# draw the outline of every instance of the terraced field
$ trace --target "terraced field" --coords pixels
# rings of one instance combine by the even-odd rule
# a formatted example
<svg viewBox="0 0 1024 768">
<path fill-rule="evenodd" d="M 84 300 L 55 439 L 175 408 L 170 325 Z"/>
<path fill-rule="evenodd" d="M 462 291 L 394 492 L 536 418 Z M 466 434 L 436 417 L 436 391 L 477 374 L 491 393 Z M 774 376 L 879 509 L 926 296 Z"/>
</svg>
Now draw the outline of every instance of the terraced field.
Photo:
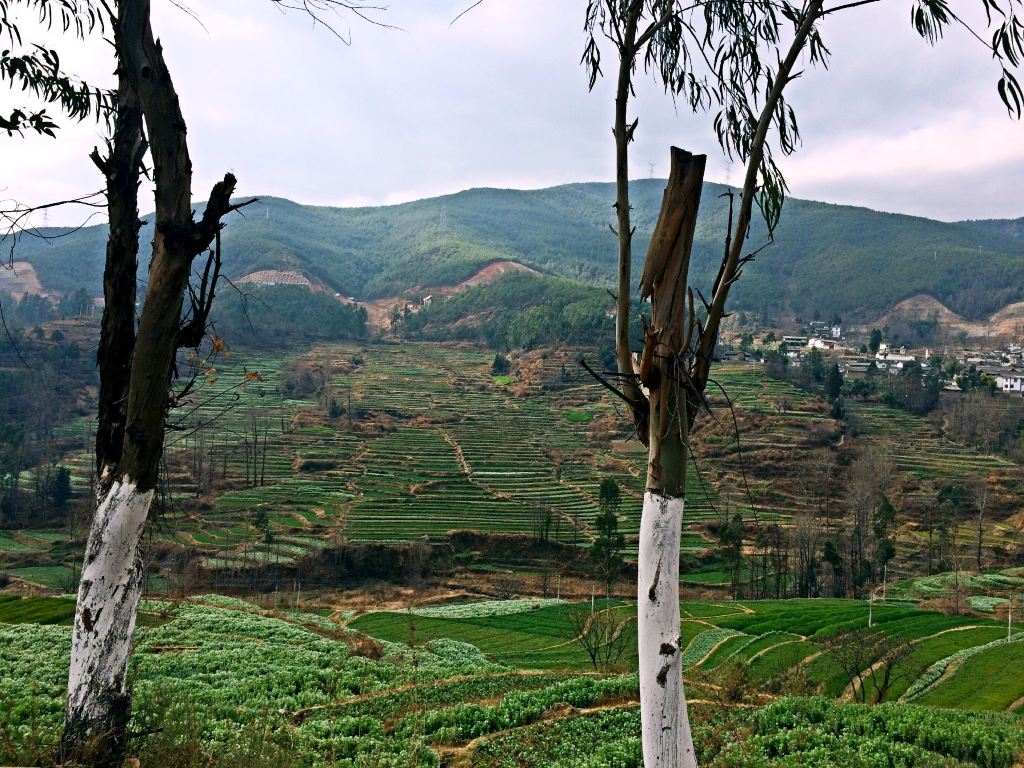
<svg viewBox="0 0 1024 768">
<path fill-rule="evenodd" d="M 610 409 L 597 385 L 582 376 L 568 352 L 530 360 L 528 372 L 503 384 L 489 372 L 492 356 L 476 350 L 432 345 L 384 345 L 370 347 L 338 346 L 319 348 L 306 357 L 332 369 L 331 386 L 343 413 L 333 420 L 311 399 L 289 399 L 282 394 L 291 363 L 284 358 L 243 355 L 221 360 L 208 382 L 175 416 L 175 429 L 168 434 L 168 506 L 161 511 L 155 536 L 199 548 L 208 567 L 237 569 L 265 562 L 285 563 L 338 541 L 405 541 L 421 537 L 443 539 L 452 530 L 531 533 L 548 518 L 552 537 L 587 545 L 602 478 L 616 477 L 627 496 L 622 527 L 629 536 L 637 530 L 645 457 L 635 442 L 611 453 L 588 440 L 589 421 Z M 67 574 L 57 571 L 70 553 L 45 537 L 54 532 L 0 534 L 0 569 L 51 588 Z M 68 458 L 79 494 L 86 494 L 92 456 L 85 450 Z M 717 493 L 710 487 L 693 491 L 691 502 L 695 522 L 711 516 L 709 501 Z M 695 529 L 686 534 L 690 548 L 706 547 L 709 541 Z M 83 434 L 83 448 L 88 425 L 79 420 L 66 428 Z"/>
<path fill-rule="evenodd" d="M 535 652 L 555 639 L 550 628 L 571 606 L 490 603 L 430 609 L 429 621 L 476 626 L 481 641 L 496 643 L 503 632 L 505 650 L 520 650 L 521 658 L 502 663 L 465 642 L 423 638 L 372 645 L 322 612 L 268 611 L 236 599 L 210 595 L 183 602 L 145 601 L 131 666 L 134 720 L 139 732 L 130 749 L 141 765 L 277 765 L 290 767 L 415 766 L 426 768 L 459 765 L 481 768 L 637 768 L 641 765 L 637 678 L 630 673 L 583 671 L 570 655 L 541 657 Z M 687 671 L 691 721 L 700 765 L 710 768 L 792 768 L 796 766 L 854 766 L 861 768 L 1015 768 L 1024 754 L 1020 716 L 963 709 L 993 709 L 1015 691 L 1001 682 L 977 692 L 967 665 L 950 682 L 963 680 L 955 711 L 898 703 L 870 707 L 817 698 L 778 696 L 756 680 L 752 699 L 737 704 L 718 701 L 719 686 L 691 668 Z M 31 601 L 0 600 L 0 683 L 6 704 L 0 708 L 0 760 L 6 764 L 45 764 L 45 748 L 59 737 L 71 629 L 62 625 L 71 601 L 39 597 Z M 714 653 L 725 657 L 726 642 L 737 644 L 730 654 L 754 667 L 801 636 L 763 628 L 785 626 L 816 636 L 863 617 L 864 605 L 839 601 L 792 601 L 748 604 L 691 603 L 686 606 L 688 655 L 700 655 L 714 632 Z M 886 625 L 917 636 L 937 630 L 935 614 L 880 608 Z M 1020 659 L 976 654 L 979 666 Z M 530 666 L 522 660 L 541 658 L 552 663 L 548 669 Z M 629 605 L 599 606 L 627 614 Z"/>
<path fill-rule="evenodd" d="M 983 453 L 948 440 L 928 421 L 905 412 L 876 404 L 852 402 L 847 406 L 851 421 L 859 432 L 870 441 L 885 446 L 897 470 L 896 485 L 899 503 L 905 512 L 914 517 L 919 517 L 922 509 L 935 501 L 936 490 L 944 484 L 957 481 L 968 483 L 985 482 L 991 490 L 993 506 L 1000 506 L 1005 514 L 1019 511 L 1021 494 L 1024 490 L 1024 468 L 1008 459 Z M 990 520 L 986 528 L 984 545 L 988 547 L 1006 548 L 1018 545 L 1021 538 L 1020 529 L 1000 520 Z M 903 548 L 908 551 L 923 551 L 927 537 L 918 524 L 904 525 Z M 970 524 L 961 527 L 957 535 L 957 542 L 966 548 L 972 548 L 976 541 L 976 533 Z"/>
<path fill-rule="evenodd" d="M 638 440 L 608 439 L 607 426 L 614 407 L 601 388 L 579 369 L 570 350 L 536 353 L 516 359 L 513 374 L 498 378 L 490 372 L 491 355 L 476 349 L 423 343 L 321 346 L 302 357 L 330 368 L 330 387 L 340 412 L 333 418 L 312 397 L 292 399 L 283 393 L 294 362 L 284 357 L 246 354 L 223 359 L 174 418 L 168 437 L 167 503 L 160 513 L 154 537 L 196 547 L 209 567 L 235 569 L 268 562 L 287 563 L 339 541 L 406 541 L 422 537 L 444 539 L 452 530 L 529 533 L 546 524 L 553 539 L 588 544 L 602 478 L 615 477 L 625 494 L 620 525 L 634 547 L 647 458 Z M 833 444 L 840 437 L 824 403 L 786 383 L 766 378 L 760 369 L 746 364 L 717 366 L 709 395 L 712 411 L 696 434 L 696 460 L 689 474 L 683 549 L 692 554 L 713 545 L 706 525 L 726 514 L 741 512 L 746 519 L 784 522 L 806 503 L 799 486 L 800 463 L 812 447 Z M 1020 467 L 942 440 L 925 420 L 878 406 L 850 405 L 865 440 L 889 444 L 899 468 L 898 485 L 911 501 L 935 479 L 985 473 L 1007 498 L 1020 489 Z M 59 531 L 0 532 L 0 571 L 53 589 L 74 578 L 68 569 L 81 545 Z M 64 429 L 82 439 L 83 450 L 67 458 L 78 494 L 86 494 L 92 459 L 86 448 L 90 425 L 78 418 Z M 710 589 L 728 582 L 726 573 L 696 564 L 684 580 Z M 993 526 L 987 545 L 1010 544 L 1017 532 L 1003 523 Z M 902 547 L 919 544 L 913 525 L 900 540 Z"/>
<path fill-rule="evenodd" d="M 821 643 L 842 630 L 867 627 L 868 605 L 861 601 L 818 599 L 744 602 L 684 602 L 682 606 L 684 657 L 688 680 L 714 680 L 716 671 L 744 665 L 755 690 L 782 691 L 798 676 L 806 677 L 803 686 L 822 695 L 850 698 L 849 681 Z M 954 616 L 902 606 L 878 604 L 873 609 L 873 629 L 910 645 L 912 652 L 895 670 L 896 682 L 885 695 L 886 702 L 907 699 L 926 704 L 977 710 L 1014 711 L 1024 704 L 1024 676 L 999 673 L 999 669 L 1016 669 L 1022 658 L 1024 633 L 1016 634 L 1013 642 L 1008 644 L 1006 622 L 967 616 Z M 512 616 L 427 617 L 397 612 L 370 613 L 353 620 L 350 626 L 385 641 L 422 643 L 447 638 L 476 645 L 494 662 L 522 668 L 591 668 L 590 660 L 581 646 L 573 641 L 568 612 L 590 608 L 565 604 L 547 606 Z M 620 621 L 636 615 L 634 605 L 598 602 L 597 610 L 612 610 Z M 934 685 L 924 686 L 936 665 L 942 665 L 943 674 Z M 634 669 L 636 651 L 630 650 L 626 669 Z"/>
</svg>

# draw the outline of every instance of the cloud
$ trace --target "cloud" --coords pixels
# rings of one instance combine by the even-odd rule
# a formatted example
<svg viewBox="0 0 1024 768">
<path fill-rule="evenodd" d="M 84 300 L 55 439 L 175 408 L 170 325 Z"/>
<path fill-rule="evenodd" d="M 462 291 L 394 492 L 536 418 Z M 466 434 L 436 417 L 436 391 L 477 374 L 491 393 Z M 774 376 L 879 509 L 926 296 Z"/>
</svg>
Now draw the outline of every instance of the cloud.
<svg viewBox="0 0 1024 768">
<path fill-rule="evenodd" d="M 282 15 L 265 0 L 192 0 L 203 27 L 166 1 L 154 4 L 154 25 L 163 41 L 189 126 L 197 200 L 229 168 L 239 175 L 241 193 L 277 195 L 313 204 L 390 203 L 478 186 L 528 187 L 613 178 L 612 116 L 613 84 L 607 77 L 589 94 L 579 60 L 583 45 L 581 4 L 538 0 L 487 0 L 451 27 L 450 22 L 470 0 L 395 0 L 381 18 L 403 29 L 387 30 L 350 19 L 338 19 L 338 29 L 353 39 L 349 47 L 296 12 Z M 792 92 L 806 143 L 784 163 L 794 194 L 947 218 L 1024 215 L 1020 177 L 1024 129 L 1006 119 L 995 96 L 993 68 L 983 48 L 963 34 L 953 34 L 931 49 L 910 28 L 908 2 L 869 5 L 831 17 L 825 29 L 833 54 L 829 71 L 807 70 Z M 91 190 L 101 184 L 86 155 L 101 137 L 94 126 L 67 126 L 58 140 L 0 139 L 0 166 L 9 195 L 36 202 Z M 632 113 L 640 119 L 630 167 L 633 176 L 666 175 L 669 144 L 709 154 L 708 178 L 737 182 L 741 173 L 720 155 L 708 115 L 694 116 L 675 106 L 650 77 L 640 76 Z M 75 49 L 75 64 L 109 80 L 113 67 L 107 45 L 93 41 Z"/>
</svg>

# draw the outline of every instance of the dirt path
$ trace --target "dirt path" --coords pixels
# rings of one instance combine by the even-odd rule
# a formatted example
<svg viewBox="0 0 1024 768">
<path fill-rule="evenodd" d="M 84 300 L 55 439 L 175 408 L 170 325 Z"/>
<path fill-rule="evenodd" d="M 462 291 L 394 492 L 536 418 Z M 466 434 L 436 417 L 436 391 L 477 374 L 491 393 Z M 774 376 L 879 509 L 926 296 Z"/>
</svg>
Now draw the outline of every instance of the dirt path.
<svg viewBox="0 0 1024 768">
<path fill-rule="evenodd" d="M 568 705 L 555 705 L 538 720 L 524 725 L 484 734 L 475 738 L 463 745 L 453 746 L 436 745 L 431 748 L 441 758 L 441 765 L 445 768 L 469 768 L 473 765 L 472 756 L 475 749 L 485 742 L 545 724 L 581 717 L 601 712 L 639 706 L 639 699 L 634 696 L 629 696 L 598 706 L 578 709 Z M 687 701 L 688 706 L 701 705 L 721 705 L 720 701 L 709 699 L 691 699 Z M 736 703 L 729 706 L 744 708 L 755 706 L 747 703 Z"/>
<path fill-rule="evenodd" d="M 804 642 L 808 639 L 804 636 L 801 636 L 797 639 L 786 640 L 762 649 L 748 659 L 748 663 L 752 662 L 769 652 L 785 645 Z"/>
<path fill-rule="evenodd" d="M 750 615 L 757 613 L 752 608 L 738 604 L 729 605 L 718 603 L 708 603 L 711 605 L 725 609 L 734 608 L 739 610 L 732 610 L 726 613 L 709 616 L 696 616 L 683 608 L 681 612 L 686 620 L 700 621 L 705 624 L 704 619 L 723 618 L 740 614 L 740 613 Z M 684 600 L 683 605 L 686 605 Z"/>
<path fill-rule="evenodd" d="M 928 640 L 951 633 L 983 628 L 987 625 L 967 625 L 963 626 L 950 628 L 930 635 L 915 639 L 910 641 L 909 645 L 916 645 Z M 857 691 L 860 686 L 858 681 L 854 681 L 845 688 L 840 698 L 845 701 L 852 701 L 855 697 Z M 863 671 L 862 675 L 869 675 L 883 666 L 886 661 L 880 660 Z M 950 665 L 932 687 L 940 682 L 951 670 L 954 665 Z M 910 681 L 912 686 L 914 681 Z"/>
<path fill-rule="evenodd" d="M 729 635 L 716 643 L 712 647 L 705 655 L 692 666 L 697 667 L 703 664 L 723 645 L 727 642 L 741 635 Z"/>
<path fill-rule="evenodd" d="M 466 460 L 461 446 L 451 433 L 445 429 L 440 430 L 443 437 L 455 451 L 458 463 L 462 471 L 468 478 L 472 471 L 470 466 Z"/>
<path fill-rule="evenodd" d="M 800 661 L 794 668 L 799 668 L 808 665 L 821 656 L 826 652 L 823 651 L 818 651 L 811 654 Z"/>
<path fill-rule="evenodd" d="M 303 708 L 296 710 L 287 716 L 293 721 L 298 723 L 309 714 L 313 712 L 342 707 L 382 698 L 407 691 L 417 687 L 431 687 L 462 682 L 484 677 L 490 678 L 519 677 L 529 677 L 551 673 L 545 670 L 515 670 L 492 674 L 461 675 L 443 679 L 426 681 L 418 683 L 409 683 L 393 688 L 366 693 L 335 701 Z M 583 676 L 597 673 L 581 672 Z"/>
<path fill-rule="evenodd" d="M 542 724 L 619 708 L 631 704 L 639 705 L 639 701 L 634 698 L 590 708 L 577 709 L 570 706 L 551 708 L 540 720 L 520 726 L 482 735 L 461 746 L 444 746 L 436 745 L 431 748 L 440 757 L 443 768 L 469 768 L 472 764 L 472 754 L 478 745 L 490 740 L 498 738 Z"/>
</svg>

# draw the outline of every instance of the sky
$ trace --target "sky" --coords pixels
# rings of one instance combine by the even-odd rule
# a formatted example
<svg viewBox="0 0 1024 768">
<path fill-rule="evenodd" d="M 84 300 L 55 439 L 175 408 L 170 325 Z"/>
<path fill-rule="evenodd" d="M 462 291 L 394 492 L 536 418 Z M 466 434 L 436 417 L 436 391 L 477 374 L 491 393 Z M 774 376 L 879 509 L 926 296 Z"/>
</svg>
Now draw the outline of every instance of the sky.
<svg viewBox="0 0 1024 768">
<path fill-rule="evenodd" d="M 612 120 L 614 80 L 606 78 L 591 92 L 580 64 L 584 0 L 486 0 L 452 26 L 450 22 L 472 0 L 393 0 L 376 18 L 401 29 L 383 29 L 347 16 L 333 19 L 348 45 L 300 13 L 283 14 L 268 0 L 189 0 L 195 19 L 167 0 L 154 0 L 154 29 L 162 41 L 188 124 L 196 200 L 204 200 L 212 184 L 229 169 L 238 176 L 240 195 L 274 195 L 304 203 L 337 206 L 392 204 L 477 187 L 533 188 L 614 178 Z M 1010 120 L 995 91 L 998 71 L 986 49 L 963 30 L 953 29 L 934 49 L 918 37 L 910 25 L 910 0 L 884 0 L 830 16 L 821 28 L 832 53 L 829 70 L 807 68 L 789 92 L 804 136 L 801 148 L 780 163 L 794 196 L 948 220 L 1024 217 L 1024 123 Z M 99 190 L 102 181 L 86 155 L 104 139 L 100 127 L 63 121 L 57 138 L 0 136 L 0 197 L 36 204 Z M 708 154 L 708 180 L 738 183 L 743 168 L 730 166 L 717 146 L 710 115 L 678 110 L 651 77 L 640 74 L 630 116 L 640 119 L 631 153 L 631 177 L 667 176 L 669 145 Z M 111 50 L 95 37 L 84 44 L 58 40 L 66 68 L 101 84 L 113 82 Z M 60 209 L 33 223 L 64 224 L 81 220 L 82 211 Z M 0 91 L 0 110 L 24 103 L 20 95 Z"/>
</svg>

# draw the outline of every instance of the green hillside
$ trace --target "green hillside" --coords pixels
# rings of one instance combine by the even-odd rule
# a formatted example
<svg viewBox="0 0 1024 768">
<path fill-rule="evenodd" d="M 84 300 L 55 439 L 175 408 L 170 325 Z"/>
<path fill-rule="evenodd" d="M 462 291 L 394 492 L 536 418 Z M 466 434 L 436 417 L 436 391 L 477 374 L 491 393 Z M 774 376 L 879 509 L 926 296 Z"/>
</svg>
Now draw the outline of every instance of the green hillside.
<svg viewBox="0 0 1024 768">
<path fill-rule="evenodd" d="M 1024 241 L 1024 217 L 1016 219 L 981 220 L 964 222 L 987 234 L 996 234 L 1002 236 L 1009 236 Z"/>
<path fill-rule="evenodd" d="M 225 234 L 226 270 L 229 278 L 268 268 L 296 270 L 346 296 L 369 299 L 395 295 L 407 288 L 460 283 L 489 261 L 511 258 L 547 273 L 602 286 L 611 284 L 616 248 L 607 227 L 612 216 L 613 186 L 605 183 L 580 183 L 532 191 L 480 189 L 393 206 L 348 209 L 308 206 L 270 197 L 230 220 Z M 906 296 L 927 292 L 966 317 L 980 318 L 1024 296 L 1024 245 L 1020 222 L 1003 221 L 947 223 L 853 207 L 790 199 L 774 242 L 748 270 L 735 295 L 737 307 L 757 312 L 774 312 L 784 308 L 802 315 L 838 313 L 847 318 L 874 318 Z M 90 227 L 53 241 L 26 238 L 19 246 L 19 257 L 32 262 L 45 286 L 63 292 L 85 284 L 98 294 L 102 269 L 103 227 Z M 705 184 L 692 276 L 698 286 L 710 286 L 724 237 L 728 205 L 722 185 Z M 638 272 L 659 207 L 664 181 L 642 179 L 632 184 Z M 764 226 L 753 229 L 751 249 L 765 242 Z"/>
</svg>

